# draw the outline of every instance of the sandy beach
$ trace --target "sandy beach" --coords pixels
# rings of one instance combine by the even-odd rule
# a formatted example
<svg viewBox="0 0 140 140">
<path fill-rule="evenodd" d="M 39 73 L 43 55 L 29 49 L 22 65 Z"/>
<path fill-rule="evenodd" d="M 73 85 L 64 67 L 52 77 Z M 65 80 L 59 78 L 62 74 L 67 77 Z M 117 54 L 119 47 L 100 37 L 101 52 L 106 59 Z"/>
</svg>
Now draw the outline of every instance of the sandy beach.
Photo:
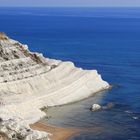
<svg viewBox="0 0 140 140">
<path fill-rule="evenodd" d="M 32 125 L 31 126 L 32 129 L 37 130 L 44 131 L 52 134 L 52 136 L 50 136 L 50 139 L 53 140 L 67 140 L 72 136 L 77 134 L 80 133 L 81 130 L 79 129 L 69 128 L 65 128 L 49 125 L 49 124 L 47 125 L 41 122 L 38 122 Z"/>
</svg>

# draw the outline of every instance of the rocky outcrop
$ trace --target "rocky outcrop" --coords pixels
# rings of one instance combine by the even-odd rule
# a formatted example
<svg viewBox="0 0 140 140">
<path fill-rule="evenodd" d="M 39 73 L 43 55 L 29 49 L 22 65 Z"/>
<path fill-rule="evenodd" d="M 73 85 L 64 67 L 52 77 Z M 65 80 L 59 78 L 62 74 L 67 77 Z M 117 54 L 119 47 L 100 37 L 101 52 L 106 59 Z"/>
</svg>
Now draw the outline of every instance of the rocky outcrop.
<svg viewBox="0 0 140 140">
<path fill-rule="evenodd" d="M 35 130 L 32 130 L 29 126 L 23 119 L 15 117 L 15 118 L 10 116 L 10 118 L 8 119 L 4 119 L 6 120 L 1 119 L 0 124 L 0 136 L 2 139 L 9 140 L 49 140 L 49 138 L 48 138 L 50 134 L 48 133 Z"/>
<path fill-rule="evenodd" d="M 4 34 L 0 34 L 0 118 L 2 115 L 1 109 L 13 115 L 23 119 L 28 123 L 33 123 L 45 115 L 40 109 L 45 106 L 52 106 L 65 104 L 83 99 L 95 93 L 109 88 L 109 84 L 102 80 L 101 76 L 98 74 L 96 70 L 84 70 L 80 68 L 75 67 L 72 62 L 63 62 L 59 60 L 56 60 L 43 57 L 43 55 L 38 53 L 30 52 L 27 45 L 24 45 L 17 41 L 11 39 Z"/>
</svg>

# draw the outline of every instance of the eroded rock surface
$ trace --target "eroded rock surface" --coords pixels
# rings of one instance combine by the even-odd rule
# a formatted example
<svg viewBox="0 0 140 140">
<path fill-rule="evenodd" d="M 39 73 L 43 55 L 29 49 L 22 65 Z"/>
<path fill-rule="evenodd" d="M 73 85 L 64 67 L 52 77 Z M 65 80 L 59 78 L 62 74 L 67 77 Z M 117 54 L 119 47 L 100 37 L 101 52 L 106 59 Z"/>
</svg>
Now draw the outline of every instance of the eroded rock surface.
<svg viewBox="0 0 140 140">
<path fill-rule="evenodd" d="M 15 118 L 10 116 L 10 118 L 8 119 L 2 120 L 1 118 L 0 127 L 0 134 L 1 138 L 0 140 L 2 139 L 9 140 L 49 140 L 49 138 L 48 138 L 50 134 L 47 134 L 49 133 L 33 130 L 31 129 L 28 124 L 27 124 L 20 118 L 15 117 Z"/>
<path fill-rule="evenodd" d="M 4 33 L 0 33 L 0 118 L 5 119 L 10 114 L 17 117 L 18 118 L 22 118 L 28 124 L 34 123 L 46 114 L 39 109 L 45 106 L 52 106 L 65 104 L 83 99 L 95 93 L 109 88 L 109 84 L 103 80 L 96 70 L 84 70 L 80 68 L 75 67 L 72 62 L 64 62 L 57 60 L 46 58 L 41 54 L 29 51 L 27 45 L 22 44 L 19 42 L 9 38 Z M 8 114 L 5 114 L 6 111 L 10 113 Z"/>
</svg>

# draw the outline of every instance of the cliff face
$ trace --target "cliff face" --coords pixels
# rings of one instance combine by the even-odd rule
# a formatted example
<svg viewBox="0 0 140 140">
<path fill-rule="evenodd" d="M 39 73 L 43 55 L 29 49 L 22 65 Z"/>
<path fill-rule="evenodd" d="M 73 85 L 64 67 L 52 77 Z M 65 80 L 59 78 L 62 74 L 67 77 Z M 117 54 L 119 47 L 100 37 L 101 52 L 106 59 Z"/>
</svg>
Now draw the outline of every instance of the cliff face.
<svg viewBox="0 0 140 140">
<path fill-rule="evenodd" d="M 29 123 L 33 123 L 46 114 L 40 111 L 40 108 L 46 106 L 52 106 L 65 104 L 83 99 L 95 93 L 105 89 L 109 88 L 109 84 L 102 80 L 101 76 L 98 74 L 96 70 L 84 70 L 80 68 L 76 68 L 72 62 L 63 62 L 59 60 L 55 60 L 43 57 L 43 55 L 38 53 L 34 53 L 29 51 L 27 45 L 24 45 L 17 41 L 11 39 L 4 34 L 0 33 L 0 118 L 3 114 L 4 118 L 6 116 L 4 112 L 8 112 L 14 116 L 22 117 L 25 121 Z"/>
</svg>

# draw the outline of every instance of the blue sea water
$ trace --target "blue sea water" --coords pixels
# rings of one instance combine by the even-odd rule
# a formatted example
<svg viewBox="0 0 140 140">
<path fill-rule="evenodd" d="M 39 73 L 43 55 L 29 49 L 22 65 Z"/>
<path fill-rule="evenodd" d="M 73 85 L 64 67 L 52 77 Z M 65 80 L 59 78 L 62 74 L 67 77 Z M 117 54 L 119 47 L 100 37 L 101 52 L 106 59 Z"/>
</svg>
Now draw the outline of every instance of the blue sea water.
<svg viewBox="0 0 140 140">
<path fill-rule="evenodd" d="M 78 135 L 70 139 L 75 140 L 140 140 L 140 8 L 0 8 L 0 30 L 6 33 L 11 37 L 24 43 L 29 45 L 30 50 L 40 52 L 44 54 L 44 56 L 63 60 L 69 60 L 74 62 L 76 66 L 86 69 L 97 69 L 104 79 L 114 86 L 111 90 L 99 94 L 94 97 L 89 98 L 80 102 L 64 106 L 52 108 L 47 112 L 53 117 L 48 120 L 51 124 L 60 125 L 66 127 L 73 127 L 84 128 L 87 130 Z M 113 102 L 115 104 L 114 108 L 93 113 L 89 111 L 89 107 L 94 103 L 99 103 L 103 106 L 109 102 Z"/>
</svg>

